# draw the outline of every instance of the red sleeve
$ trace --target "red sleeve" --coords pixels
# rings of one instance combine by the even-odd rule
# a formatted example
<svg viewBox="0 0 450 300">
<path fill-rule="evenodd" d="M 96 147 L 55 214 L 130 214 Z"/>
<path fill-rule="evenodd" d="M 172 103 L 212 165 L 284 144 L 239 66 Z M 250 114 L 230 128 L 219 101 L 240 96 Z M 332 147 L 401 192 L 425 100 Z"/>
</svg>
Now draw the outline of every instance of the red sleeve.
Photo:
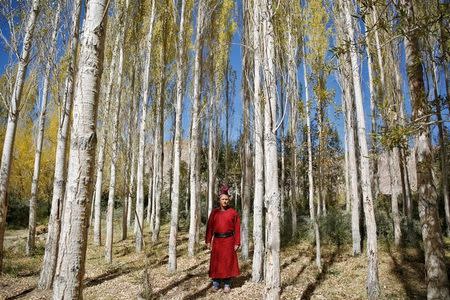
<svg viewBox="0 0 450 300">
<path fill-rule="evenodd" d="M 212 238 L 213 234 L 213 223 L 215 212 L 215 210 L 212 210 L 211 212 L 207 223 L 207 227 L 205 237 L 205 243 L 207 244 L 211 243 Z"/>
<path fill-rule="evenodd" d="M 240 219 L 239 215 L 236 210 L 235 219 L 234 229 L 235 239 L 235 245 L 240 245 Z"/>
</svg>

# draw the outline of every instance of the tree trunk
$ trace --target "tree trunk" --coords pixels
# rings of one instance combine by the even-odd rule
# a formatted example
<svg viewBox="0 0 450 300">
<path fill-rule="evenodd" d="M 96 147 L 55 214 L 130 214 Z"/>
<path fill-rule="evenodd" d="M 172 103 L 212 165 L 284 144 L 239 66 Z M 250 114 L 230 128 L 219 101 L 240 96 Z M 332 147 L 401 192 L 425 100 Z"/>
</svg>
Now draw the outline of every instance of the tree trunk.
<svg viewBox="0 0 450 300">
<path fill-rule="evenodd" d="M 79 37 L 79 29 L 81 6 L 81 0 L 73 1 L 71 23 L 70 57 L 68 71 L 65 88 L 64 98 L 57 136 L 56 154 L 51 208 L 48 225 L 48 230 L 44 256 L 38 283 L 38 289 L 51 289 L 53 282 L 57 260 L 63 203 L 63 198 L 65 193 L 66 167 L 66 151 L 68 139 L 70 119 L 73 100 L 75 69 L 77 62 L 77 52 Z"/>
<path fill-rule="evenodd" d="M 5 135 L 3 145 L 2 157 L 0 167 L 0 273 L 2 272 L 3 258 L 3 250 L 4 234 L 6 227 L 6 220 L 8 204 L 7 194 L 11 165 L 16 128 L 19 115 L 19 110 L 20 102 L 28 66 L 30 53 L 33 40 L 33 35 L 37 17 L 39 13 L 40 5 L 40 0 L 33 0 L 32 2 L 31 11 L 26 26 L 21 55 L 18 64 L 16 79 L 14 85 L 13 93 L 11 98 Z"/>
<path fill-rule="evenodd" d="M 103 57 L 104 42 L 107 5 L 105 0 L 91 0 L 87 3 L 86 14 L 82 33 L 80 55 L 74 100 L 73 128 L 71 139 L 66 196 L 66 204 L 64 210 L 64 217 L 62 226 L 55 284 L 53 291 L 53 299 L 82 299 L 82 281 L 84 276 L 90 204 L 92 194 L 96 139 L 97 108 Z"/>
<path fill-rule="evenodd" d="M 112 130 L 112 148 L 110 170 L 110 182 L 108 196 L 107 218 L 106 223 L 105 260 L 106 258 L 107 263 L 112 263 L 112 250 L 113 244 L 114 222 L 114 206 L 115 200 L 116 178 L 116 166 L 118 159 L 118 141 L 119 135 L 118 130 L 120 122 L 119 118 L 121 107 L 122 83 L 124 58 L 123 51 L 125 40 L 125 32 L 127 25 L 127 13 L 129 2 L 129 0 L 126 0 L 124 7 L 118 8 L 120 10 L 118 18 L 121 23 L 120 26 L 119 56 L 117 76 L 116 78 L 117 82 L 117 87 L 114 111 L 114 116 Z M 120 5 L 116 3 L 117 7 Z"/>
<path fill-rule="evenodd" d="M 303 53 L 303 70 L 305 93 L 306 122 L 307 136 L 308 162 L 308 176 L 309 198 L 309 209 L 311 222 L 313 226 L 315 236 L 316 250 L 316 264 L 320 272 L 322 270 L 321 259 L 321 252 L 320 233 L 314 205 L 314 191 L 313 168 L 312 143 L 311 123 L 310 118 L 311 114 L 310 109 L 309 90 L 309 86 L 307 78 L 306 57 L 306 50 L 304 46 Z M 320 201 L 317 205 L 320 206 Z"/>
<path fill-rule="evenodd" d="M 252 54 L 246 46 L 241 47 L 243 55 L 242 71 L 243 75 L 242 83 L 243 95 L 243 132 L 242 136 L 243 140 L 242 176 L 241 180 L 242 184 L 241 189 L 242 200 L 241 239 L 241 243 L 242 249 L 241 256 L 243 260 L 248 260 L 249 256 L 249 220 L 251 200 L 251 193 L 250 189 L 252 182 L 251 166 L 250 131 L 250 84 L 251 60 Z M 249 1 L 243 1 L 243 11 L 244 33 L 242 38 L 243 44 L 251 47 L 251 18 Z"/>
<path fill-rule="evenodd" d="M 144 71 L 142 81 L 143 99 L 142 97 L 141 119 L 139 131 L 139 151 L 138 155 L 137 180 L 136 205 L 136 232 L 135 236 L 136 246 L 136 252 L 141 252 L 143 245 L 143 234 L 144 208 L 144 158 L 146 126 L 147 103 L 149 92 L 149 83 L 151 63 L 152 40 L 153 34 L 153 27 L 156 13 L 155 4 L 156 0 L 152 0 L 150 21 L 149 28 L 146 39 L 146 51 Z"/>
<path fill-rule="evenodd" d="M 389 164 L 391 183 L 391 206 L 392 214 L 394 229 L 394 245 L 398 247 L 400 245 L 402 237 L 401 228 L 401 221 L 398 204 L 399 202 L 399 197 L 401 193 L 401 185 L 400 178 L 401 174 L 400 167 L 400 152 L 398 147 L 394 147 L 390 152 Z"/>
<path fill-rule="evenodd" d="M 429 118 L 429 111 L 425 91 L 420 50 L 418 37 L 409 33 L 404 40 L 405 46 L 406 62 L 412 101 L 413 119 L 418 127 L 417 136 L 417 170 L 419 214 L 422 227 L 422 234 L 425 256 L 425 264 L 427 284 L 427 299 L 450 299 L 448 279 L 443 248 L 442 233 L 439 221 L 437 206 L 437 192 L 433 182 L 432 169 L 432 158 L 429 126 L 427 125 Z M 406 17 L 409 25 L 414 27 L 414 15 L 412 2 L 407 0 L 402 0 L 402 3 L 406 10 Z"/>
<path fill-rule="evenodd" d="M 450 205 L 448 181 L 447 160 L 447 149 L 445 133 L 444 128 L 443 121 L 442 117 L 441 98 L 438 91 L 438 72 L 436 64 L 433 60 L 432 62 L 432 74 L 434 89 L 434 97 L 436 105 L 436 113 L 438 130 L 439 142 L 440 147 L 439 150 L 440 157 L 441 177 L 441 184 L 443 196 L 444 206 L 445 221 L 447 226 L 446 235 L 450 237 Z M 447 97 L 450 97 L 448 94 Z"/>
<path fill-rule="evenodd" d="M 101 135 L 101 139 L 99 144 L 97 166 L 96 175 L 94 213 L 94 244 L 100 247 L 101 243 L 101 206 L 102 190 L 103 176 L 105 156 L 105 152 L 106 142 L 108 134 L 108 117 L 110 113 L 111 100 L 111 96 L 114 79 L 115 78 L 114 73 L 116 65 L 116 58 L 120 37 L 118 33 L 115 40 L 113 53 L 110 64 L 109 69 L 109 79 L 106 91 L 105 103 L 106 105 L 102 127 Z"/>
<path fill-rule="evenodd" d="M 46 118 L 48 94 L 48 90 L 56 45 L 61 4 L 58 1 L 55 11 L 54 10 L 55 16 L 52 25 L 53 33 L 52 31 L 51 43 L 47 59 L 45 70 L 45 76 L 43 81 L 43 85 L 41 99 L 40 113 L 38 123 L 38 135 L 36 141 L 33 176 L 31 186 L 31 197 L 29 201 L 29 218 L 28 233 L 26 247 L 26 255 L 29 256 L 33 254 L 35 247 L 36 221 L 36 209 L 40 169 L 40 165 Z"/>
<path fill-rule="evenodd" d="M 264 153 L 265 197 L 264 202 L 266 209 L 266 244 L 264 264 L 265 282 L 265 294 L 267 299 L 279 299 L 281 286 L 280 273 L 280 259 L 279 255 L 280 251 L 280 194 L 278 182 L 278 165 L 276 135 L 276 107 L 277 101 L 275 73 L 275 46 L 274 48 L 275 35 L 272 22 L 273 15 L 272 2 L 268 0 L 264 0 L 259 2 L 261 3 L 261 23 L 262 29 L 259 40 L 265 51 L 263 51 L 263 71 L 264 79 L 263 83 L 264 99 Z"/>
<path fill-rule="evenodd" d="M 168 268 L 169 272 L 175 272 L 177 268 L 177 259 L 176 250 L 178 227 L 179 199 L 180 193 L 180 169 L 181 143 L 182 107 L 184 91 L 183 78 L 185 57 L 184 50 L 184 42 L 186 1 L 182 1 L 178 35 L 176 48 L 177 50 L 177 76 L 176 91 L 175 122 L 174 145 L 173 171 L 172 178 L 173 180 L 171 194 L 171 215 L 169 240 L 168 261 Z"/>
<path fill-rule="evenodd" d="M 344 9 L 346 30 L 347 36 L 350 41 L 350 59 L 352 70 L 352 74 L 355 98 L 355 106 L 356 110 L 358 139 L 360 147 L 361 186 L 362 186 L 364 212 L 367 234 L 367 248 L 368 266 L 367 289 L 369 299 L 377 299 L 379 295 L 378 264 L 377 245 L 376 224 L 374 212 L 371 186 L 370 179 L 370 168 L 369 155 L 366 138 L 365 120 L 359 70 L 357 55 L 357 50 L 354 43 L 355 37 L 350 8 L 351 4 L 349 0 L 344 0 Z"/>
<path fill-rule="evenodd" d="M 193 96 L 191 126 L 191 139 L 189 160 L 190 162 L 190 216 L 188 248 L 188 252 L 189 256 L 194 256 L 196 240 L 198 234 L 197 229 L 199 215 L 198 214 L 198 207 L 200 203 L 199 195 L 200 187 L 199 161 L 200 157 L 200 120 L 199 116 L 200 110 L 201 86 L 201 71 L 202 49 L 202 39 L 206 5 L 204 0 L 199 0 L 198 5 L 197 19 L 196 38 L 194 48 L 195 54 L 194 61 Z"/>
<path fill-rule="evenodd" d="M 153 188 L 154 202 L 154 220 L 152 234 L 152 242 L 155 242 L 159 240 L 160 225 L 161 197 L 163 188 L 163 159 L 164 155 L 163 151 L 164 141 L 164 108 L 165 76 L 166 54 L 165 56 L 166 48 L 166 35 L 163 36 L 163 46 L 160 47 L 160 61 L 161 63 L 160 68 L 159 91 L 159 97 L 157 105 L 157 110 L 154 143 L 155 141 L 154 168 L 154 184 Z M 162 25 L 166 27 L 168 26 Z"/>
<path fill-rule="evenodd" d="M 260 78 L 262 54 L 263 49 L 261 42 L 260 31 L 262 31 L 260 9 L 260 0 L 253 0 L 253 38 L 254 60 L 254 95 L 255 117 L 254 125 L 255 129 L 254 136 L 255 152 L 254 161 L 255 171 L 254 169 L 255 178 L 253 220 L 253 237 L 254 249 L 252 265 L 252 281 L 259 282 L 264 279 L 263 268 L 264 257 L 263 220 L 264 176 L 263 178 L 264 166 L 263 137 L 263 123 L 264 121 L 262 113 L 261 82 Z"/>
</svg>

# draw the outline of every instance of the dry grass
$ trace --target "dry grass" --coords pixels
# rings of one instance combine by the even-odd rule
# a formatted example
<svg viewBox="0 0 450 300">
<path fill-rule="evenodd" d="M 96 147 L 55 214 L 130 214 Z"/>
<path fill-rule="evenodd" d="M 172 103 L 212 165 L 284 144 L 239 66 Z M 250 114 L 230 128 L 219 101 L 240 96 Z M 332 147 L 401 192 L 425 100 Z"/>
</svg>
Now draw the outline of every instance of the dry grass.
<svg viewBox="0 0 450 300">
<path fill-rule="evenodd" d="M 136 254 L 134 250 L 134 240 L 131 235 L 127 240 L 115 242 L 114 247 L 113 263 L 109 265 L 104 261 L 104 246 L 95 246 L 89 241 L 86 266 L 84 299 L 136 299 L 143 291 L 143 280 L 146 275 L 150 286 L 147 292 L 150 298 L 173 299 L 261 299 L 264 293 L 264 284 L 251 282 L 251 262 L 241 262 L 241 277 L 234 279 L 232 292 L 226 295 L 221 291 L 213 293 L 210 288 L 210 282 L 207 275 L 209 255 L 206 249 L 199 247 L 196 257 L 190 258 L 187 254 L 187 240 L 186 227 L 180 232 L 178 245 L 178 271 L 172 274 L 167 271 L 167 247 L 168 226 L 164 225 L 161 232 L 161 242 L 151 245 L 147 242 L 145 253 Z M 281 254 L 282 299 L 365 299 L 366 263 L 365 255 L 354 257 L 350 255 L 352 249 L 345 247 L 338 248 L 324 245 L 322 254 L 323 272 L 319 273 L 315 265 L 314 248 L 305 242 L 284 247 Z M 379 276 L 383 299 L 421 299 L 426 297 L 424 277 L 423 255 L 420 250 L 409 248 L 396 250 L 383 243 L 379 248 Z M 42 260 L 44 238 L 39 239 L 37 255 L 29 258 L 24 256 L 24 245 L 23 232 L 12 231 L 7 234 L 16 238 L 10 238 L 6 248 L 5 267 L 5 274 L 0 276 L 0 298 L 49 299 L 52 292 L 34 290 L 38 278 L 40 265 Z M 446 256 L 450 262 L 449 238 L 446 242 L 447 249 Z M 115 237 L 120 237 L 120 226 L 116 225 Z M 146 242 L 150 239 L 146 231 Z"/>
</svg>

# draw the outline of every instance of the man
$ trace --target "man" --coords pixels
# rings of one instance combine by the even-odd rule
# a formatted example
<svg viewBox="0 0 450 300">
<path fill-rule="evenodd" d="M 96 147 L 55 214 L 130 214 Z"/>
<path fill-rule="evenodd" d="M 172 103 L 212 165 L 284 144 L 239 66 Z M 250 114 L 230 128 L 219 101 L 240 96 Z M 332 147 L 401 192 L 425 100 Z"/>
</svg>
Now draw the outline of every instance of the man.
<svg viewBox="0 0 450 300">
<path fill-rule="evenodd" d="M 230 197 L 228 193 L 228 188 L 225 184 L 220 190 L 219 195 L 219 207 L 212 210 L 208 220 L 205 241 L 207 246 L 211 251 L 209 276 L 213 281 L 213 291 L 218 291 L 220 287 L 220 283 L 224 282 L 224 293 L 230 292 L 231 286 L 231 278 L 238 276 L 240 274 L 239 269 L 237 255 L 236 251 L 240 248 L 240 219 L 237 211 L 229 206 Z"/>
</svg>

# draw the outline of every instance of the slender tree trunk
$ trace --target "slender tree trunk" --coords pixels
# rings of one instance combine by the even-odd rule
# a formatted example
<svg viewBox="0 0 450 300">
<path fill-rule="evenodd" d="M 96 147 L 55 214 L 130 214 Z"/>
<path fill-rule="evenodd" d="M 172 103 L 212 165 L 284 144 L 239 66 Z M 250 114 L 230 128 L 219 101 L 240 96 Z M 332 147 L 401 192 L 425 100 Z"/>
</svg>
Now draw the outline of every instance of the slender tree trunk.
<svg viewBox="0 0 450 300">
<path fill-rule="evenodd" d="M 124 7 L 118 8 L 120 10 L 118 18 L 121 23 L 120 25 L 120 33 L 118 70 L 116 79 L 117 81 L 116 101 L 114 108 L 114 113 L 112 131 L 112 148 L 110 170 L 110 182 L 108 196 L 108 201 L 106 225 L 105 257 L 107 263 L 112 263 L 113 233 L 114 235 L 114 212 L 115 200 L 116 178 L 116 166 L 118 159 L 118 141 L 119 135 L 118 131 L 119 125 L 119 119 L 121 107 L 122 84 L 124 57 L 123 51 L 125 40 L 125 32 L 127 24 L 127 13 L 129 2 L 129 0 L 126 0 Z"/>
<path fill-rule="evenodd" d="M 33 40 L 33 35 L 37 17 L 39 13 L 40 5 L 40 0 L 33 0 L 32 2 L 31 11 L 27 23 L 24 36 L 22 50 L 18 64 L 17 73 L 14 85 L 13 93 L 11 98 L 5 135 L 3 145 L 2 157 L 0 167 L 0 273 L 2 272 L 3 256 L 3 250 L 4 234 L 6 227 L 6 220 L 8 204 L 7 194 L 11 165 L 12 155 L 17 123 L 19 115 L 19 107 L 29 61 L 29 57 Z"/>
<path fill-rule="evenodd" d="M 36 223 L 36 209 L 40 168 L 41 156 L 44 137 L 44 133 L 46 118 L 49 82 L 50 81 L 51 71 L 53 64 L 59 21 L 61 4 L 58 1 L 55 11 L 54 10 L 55 16 L 52 25 L 53 33 L 52 31 L 51 43 L 46 64 L 41 99 L 40 113 L 38 123 L 38 135 L 36 141 L 33 176 L 31 186 L 31 196 L 29 202 L 29 218 L 28 233 L 26 247 L 26 255 L 32 255 L 34 251 L 35 247 Z"/>
<path fill-rule="evenodd" d="M 373 202 L 370 178 L 370 167 L 369 156 L 366 138 L 365 120 L 360 79 L 359 67 L 357 57 L 357 51 L 354 43 L 355 37 L 350 8 L 351 5 L 349 0 L 344 0 L 344 11 L 347 36 L 350 41 L 350 59 L 352 70 L 352 74 L 355 97 L 355 104 L 356 110 L 358 139 L 360 147 L 360 152 L 361 182 L 363 197 L 363 204 L 367 235 L 367 248 L 368 266 L 367 289 L 369 299 L 378 299 L 380 290 L 378 276 L 378 260 L 377 245 L 376 224 L 373 206 Z"/>
<path fill-rule="evenodd" d="M 50 289 L 53 284 L 53 280 L 57 261 L 58 249 L 61 226 L 61 222 L 63 203 L 63 198 L 65 193 L 66 167 L 66 151 L 68 139 L 70 119 L 72 107 L 74 86 L 75 68 L 77 64 L 77 52 L 79 36 L 79 29 L 81 6 L 81 0 L 73 1 L 71 23 L 70 59 L 66 81 L 63 105 L 58 129 L 56 151 L 53 191 L 49 221 L 48 226 L 48 231 L 43 262 L 38 283 L 38 289 Z"/>
<path fill-rule="evenodd" d="M 264 279 L 263 267 L 264 257 L 263 214 L 264 182 L 264 162 L 263 139 L 263 123 L 261 91 L 261 80 L 260 78 L 262 54 L 263 48 L 261 44 L 260 36 L 261 29 L 260 0 L 253 0 L 253 39 L 254 61 L 254 94 L 255 118 L 254 125 L 255 129 L 254 134 L 255 154 L 254 158 L 255 174 L 254 202 L 253 217 L 253 237 L 254 249 L 252 265 L 252 281 L 259 282 Z"/>
<path fill-rule="evenodd" d="M 180 193 L 180 171 L 181 141 L 182 106 L 184 90 L 183 78 L 185 57 L 184 50 L 185 13 L 186 7 L 186 1 L 182 1 L 178 35 L 176 48 L 177 50 L 177 78 L 176 91 L 175 122 L 174 145 L 173 171 L 172 176 L 171 205 L 171 215 L 168 256 L 168 268 L 169 272 L 175 272 L 177 268 L 176 243 L 178 228 L 179 199 Z"/>
<path fill-rule="evenodd" d="M 191 139 L 189 161 L 190 159 L 190 216 L 188 250 L 189 256 L 194 256 L 196 240 L 198 234 L 197 229 L 199 215 L 198 214 L 198 208 L 200 204 L 199 194 L 200 188 L 199 160 L 200 158 L 200 120 L 199 116 L 200 112 L 201 84 L 201 71 L 202 49 L 202 39 L 206 5 L 205 0 L 199 0 L 198 5 L 197 18 L 196 39 L 194 47 L 195 55 L 194 61 L 193 96 L 191 127 Z"/>
<path fill-rule="evenodd" d="M 401 221 L 398 204 L 399 202 L 399 197 L 401 193 L 401 185 L 400 178 L 401 174 L 400 169 L 400 152 L 398 147 L 394 147 L 390 152 L 389 164 L 391 181 L 391 206 L 392 214 L 394 229 L 394 243 L 396 247 L 400 246 L 401 241 L 402 237 L 401 228 Z"/>
<path fill-rule="evenodd" d="M 303 52 L 303 70 L 305 93 L 306 122 L 307 136 L 308 162 L 308 176 L 309 198 L 309 209 L 311 222 L 313 226 L 315 236 L 316 250 L 316 265 L 320 271 L 322 270 L 321 259 L 321 252 L 320 233 L 318 223 L 316 216 L 314 204 L 314 191 L 313 168 L 312 143 L 311 123 L 310 118 L 311 114 L 310 109 L 309 86 L 307 78 L 306 57 L 306 51 L 304 47 Z M 317 205 L 320 206 L 320 201 Z"/>
<path fill-rule="evenodd" d="M 265 280 L 265 297 L 268 299 L 279 299 L 281 283 L 280 276 L 280 201 L 280 192 L 278 182 L 278 165 L 276 135 L 276 106 L 277 102 L 275 74 L 275 46 L 274 48 L 275 35 L 272 22 L 273 14 L 272 2 L 268 0 L 264 0 L 259 2 L 261 3 L 261 21 L 262 29 L 259 41 L 264 46 L 263 57 L 263 65 L 264 83 L 263 87 L 264 95 L 264 151 L 265 199 L 264 201 L 266 209 L 266 244 L 264 264 Z"/>
<path fill-rule="evenodd" d="M 425 264 L 427 283 L 427 299 L 450 299 L 448 276 L 445 262 L 443 242 L 437 207 L 437 192 L 433 182 L 432 169 L 433 160 L 431 151 L 430 132 L 428 123 L 429 117 L 429 111 L 425 91 L 420 50 L 418 36 L 408 32 L 404 40 L 405 46 L 406 62 L 412 101 L 413 119 L 418 127 L 417 136 L 417 170 L 419 215 L 422 227 L 422 234 L 425 256 Z M 407 24 L 414 26 L 415 20 L 412 1 L 402 0 L 401 2 L 406 11 Z"/>
<path fill-rule="evenodd" d="M 365 36 L 366 47 L 365 48 L 367 57 L 368 75 L 370 100 L 371 122 L 371 156 L 371 160 L 370 160 L 372 173 L 371 174 L 371 187 L 375 198 L 378 196 L 379 192 L 378 164 L 377 162 L 378 160 L 377 145 L 375 136 L 377 132 L 377 122 L 376 124 L 377 116 L 377 112 L 375 102 L 375 94 L 373 64 L 373 58 L 370 47 L 370 43 L 369 38 L 366 31 Z"/>
<path fill-rule="evenodd" d="M 160 229 L 161 198 L 163 187 L 163 159 L 164 155 L 163 151 L 164 141 L 164 112 L 165 72 L 166 58 L 165 54 L 166 50 L 166 40 L 163 36 L 163 45 L 160 49 L 160 60 L 161 64 L 159 84 L 159 97 L 157 107 L 157 111 L 155 131 L 155 138 L 154 171 L 155 176 L 154 179 L 153 193 L 154 197 L 154 220 L 152 234 L 152 242 L 158 241 Z"/>
<path fill-rule="evenodd" d="M 298 187 L 297 160 L 297 102 L 299 97 L 298 94 L 297 71 L 296 52 L 294 37 L 292 31 L 292 16 L 289 11 L 287 18 L 287 22 L 288 26 L 287 31 L 288 49 L 287 53 L 288 59 L 287 72 L 288 70 L 288 97 L 290 104 L 290 122 L 291 150 L 291 187 L 290 185 L 291 194 L 289 206 L 290 206 L 291 216 L 292 238 L 294 238 L 297 233 L 297 204 L 298 198 L 297 189 Z"/>
<path fill-rule="evenodd" d="M 144 158 L 146 126 L 147 103 L 149 92 L 149 83 L 151 63 L 152 40 L 153 34 L 153 27 L 156 13 L 155 4 L 156 0 L 152 0 L 150 21 L 149 28 L 146 39 L 146 49 L 144 71 L 142 79 L 142 85 L 143 94 L 141 112 L 141 118 L 139 132 L 139 151 L 138 155 L 137 180 L 136 205 L 136 220 L 137 228 L 135 237 L 136 247 L 136 252 L 141 252 L 143 245 L 143 231 L 142 233 L 144 217 Z"/>
<path fill-rule="evenodd" d="M 447 226 L 446 235 L 450 237 L 450 205 L 448 181 L 447 160 L 447 148 L 444 128 L 441 110 L 442 111 L 438 89 L 438 72 L 436 64 L 433 60 L 432 62 L 432 74 L 434 89 L 434 97 L 436 105 L 436 113 L 438 130 L 439 142 L 440 147 L 439 150 L 440 157 L 441 175 L 441 184 L 443 196 L 444 206 L 445 221 Z"/>
<path fill-rule="evenodd" d="M 111 96 L 113 84 L 115 78 L 114 73 L 116 65 L 116 57 L 118 50 L 120 37 L 118 33 L 115 40 L 113 53 L 109 67 L 110 71 L 108 84 L 106 90 L 106 95 L 105 99 L 106 105 L 101 134 L 101 138 L 98 150 L 98 155 L 96 175 L 94 213 L 94 244 L 100 247 L 101 243 L 101 206 L 102 190 L 103 176 L 105 156 L 105 152 L 106 142 L 108 134 L 108 127 L 107 120 L 110 113 L 111 102 Z"/>
<path fill-rule="evenodd" d="M 92 194 L 95 156 L 97 112 L 98 98 L 102 68 L 106 15 L 107 6 L 106 1 L 98 0 L 91 0 L 87 3 L 86 14 L 82 33 L 80 55 L 74 100 L 74 109 L 73 130 L 71 136 L 71 142 L 66 195 L 66 204 L 64 210 L 64 217 L 62 225 L 60 247 L 59 251 L 55 284 L 53 291 L 53 299 L 82 299 L 82 282 L 85 270 L 85 264 L 90 204 Z"/>
</svg>

